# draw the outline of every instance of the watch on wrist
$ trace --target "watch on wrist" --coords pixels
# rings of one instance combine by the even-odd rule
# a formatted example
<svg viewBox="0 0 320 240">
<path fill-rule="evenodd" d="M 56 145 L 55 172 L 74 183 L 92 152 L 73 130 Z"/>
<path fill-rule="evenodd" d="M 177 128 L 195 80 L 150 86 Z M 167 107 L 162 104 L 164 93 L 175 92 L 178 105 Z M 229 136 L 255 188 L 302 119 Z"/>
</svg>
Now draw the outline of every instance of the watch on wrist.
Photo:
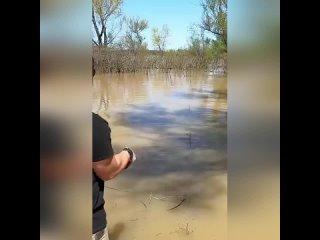
<svg viewBox="0 0 320 240">
<path fill-rule="evenodd" d="M 129 147 L 125 147 L 123 150 L 123 151 L 127 151 L 128 152 L 130 157 L 127 165 L 125 168 L 126 169 L 130 166 L 133 160 L 133 152 Z"/>
</svg>

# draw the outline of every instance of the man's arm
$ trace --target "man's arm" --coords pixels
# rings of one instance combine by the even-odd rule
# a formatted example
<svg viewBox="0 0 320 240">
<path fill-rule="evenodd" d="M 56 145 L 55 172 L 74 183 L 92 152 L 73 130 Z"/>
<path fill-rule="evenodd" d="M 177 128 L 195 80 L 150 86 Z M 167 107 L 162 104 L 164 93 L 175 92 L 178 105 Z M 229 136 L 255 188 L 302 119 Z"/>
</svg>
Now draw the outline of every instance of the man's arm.
<svg viewBox="0 0 320 240">
<path fill-rule="evenodd" d="M 105 159 L 100 161 L 94 162 L 93 163 L 93 167 L 94 171 L 98 177 L 105 181 L 111 180 L 112 179 L 122 172 L 127 167 L 129 163 L 130 157 L 129 153 L 127 151 L 123 151 L 119 153 L 114 155 L 113 156 L 113 157 L 109 159 Z"/>
<path fill-rule="evenodd" d="M 123 171 L 124 169 L 128 167 L 130 160 L 130 154 L 124 150 L 117 154 L 114 154 L 111 142 L 111 130 L 107 122 L 98 115 L 93 113 L 93 169 L 96 175 L 103 180 L 107 181 L 113 178 Z"/>
</svg>

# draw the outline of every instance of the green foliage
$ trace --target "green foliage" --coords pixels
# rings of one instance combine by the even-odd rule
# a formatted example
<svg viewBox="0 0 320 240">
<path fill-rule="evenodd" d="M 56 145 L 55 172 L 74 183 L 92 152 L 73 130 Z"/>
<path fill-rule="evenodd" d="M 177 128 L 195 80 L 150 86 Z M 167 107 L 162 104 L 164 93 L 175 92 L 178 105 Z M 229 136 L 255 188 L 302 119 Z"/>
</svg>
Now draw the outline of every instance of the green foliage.
<svg viewBox="0 0 320 240">
<path fill-rule="evenodd" d="M 113 43 L 115 39 L 121 30 L 122 26 L 122 19 L 120 18 L 122 14 L 121 7 L 123 3 L 123 0 L 92 0 L 92 22 L 94 29 L 95 35 L 98 41 L 97 42 L 93 39 L 92 39 L 95 44 L 101 46 L 103 45 L 106 46 Z"/>
<path fill-rule="evenodd" d="M 142 20 L 141 21 L 139 17 L 133 17 L 126 19 L 128 30 L 127 28 L 126 34 L 124 38 L 125 44 L 128 49 L 135 50 L 142 48 L 146 48 L 146 43 L 144 43 L 145 38 L 142 34 L 143 31 L 147 29 L 148 25 L 148 21 L 146 20 Z"/>
<path fill-rule="evenodd" d="M 170 29 L 169 28 L 167 25 L 163 25 L 161 30 L 160 30 L 157 28 L 152 28 L 152 42 L 154 46 L 154 48 L 162 52 L 164 51 L 168 43 L 167 41 L 170 33 Z"/>
<path fill-rule="evenodd" d="M 152 28 L 152 42 L 155 48 L 158 48 L 159 52 L 161 49 L 160 50 L 161 43 L 160 45 L 161 39 L 160 34 L 158 28 Z"/>
<path fill-rule="evenodd" d="M 205 31 L 214 35 L 216 41 L 221 41 L 225 46 L 223 49 L 227 50 L 227 0 L 203 0 L 201 4 L 201 5 L 203 9 L 202 20 L 200 26 L 201 29 Z"/>
</svg>

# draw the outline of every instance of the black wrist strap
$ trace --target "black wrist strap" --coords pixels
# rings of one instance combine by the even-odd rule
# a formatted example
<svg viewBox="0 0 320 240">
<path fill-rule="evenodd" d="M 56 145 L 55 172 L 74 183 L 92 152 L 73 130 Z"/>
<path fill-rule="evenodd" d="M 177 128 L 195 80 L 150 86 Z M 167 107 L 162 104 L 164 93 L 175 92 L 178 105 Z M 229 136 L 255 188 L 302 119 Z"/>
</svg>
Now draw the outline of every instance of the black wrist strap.
<svg viewBox="0 0 320 240">
<path fill-rule="evenodd" d="M 134 160 L 133 159 L 133 152 L 129 147 L 125 147 L 123 150 L 128 152 L 130 156 L 130 161 Z"/>
<path fill-rule="evenodd" d="M 122 150 L 125 151 L 127 151 L 128 152 L 130 157 L 128 165 L 129 166 L 133 160 L 133 152 L 130 148 L 126 147 Z"/>
</svg>

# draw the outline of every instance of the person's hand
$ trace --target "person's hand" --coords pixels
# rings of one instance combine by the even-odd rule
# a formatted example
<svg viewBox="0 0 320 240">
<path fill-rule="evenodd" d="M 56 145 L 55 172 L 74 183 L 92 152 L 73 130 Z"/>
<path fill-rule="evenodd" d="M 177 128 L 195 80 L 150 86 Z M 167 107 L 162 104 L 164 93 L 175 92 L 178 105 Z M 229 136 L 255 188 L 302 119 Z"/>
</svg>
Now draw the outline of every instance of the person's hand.
<svg viewBox="0 0 320 240">
<path fill-rule="evenodd" d="M 130 148 L 126 147 L 122 150 L 125 151 L 126 151 L 126 152 L 129 156 L 129 160 L 127 166 L 124 168 L 126 169 L 133 163 L 136 161 L 136 156 L 135 152 Z"/>
</svg>

